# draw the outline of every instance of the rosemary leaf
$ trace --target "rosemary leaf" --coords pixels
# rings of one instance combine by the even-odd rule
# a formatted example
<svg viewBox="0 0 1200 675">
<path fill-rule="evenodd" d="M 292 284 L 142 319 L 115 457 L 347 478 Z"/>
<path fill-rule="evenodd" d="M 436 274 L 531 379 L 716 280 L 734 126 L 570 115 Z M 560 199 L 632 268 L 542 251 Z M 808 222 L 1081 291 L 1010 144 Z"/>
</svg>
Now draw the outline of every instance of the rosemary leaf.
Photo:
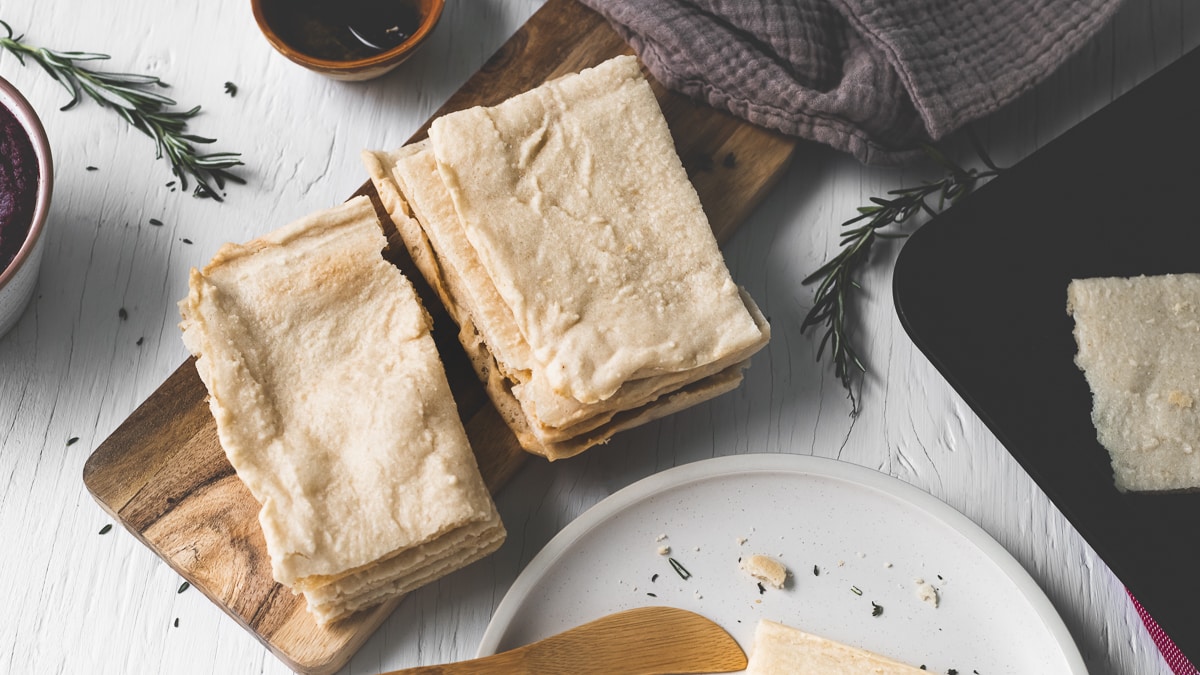
<svg viewBox="0 0 1200 675">
<path fill-rule="evenodd" d="M 194 144 L 209 144 L 215 140 L 184 132 L 188 122 L 200 112 L 200 106 L 184 111 L 168 110 L 177 102 L 151 88 L 165 88 L 169 86 L 155 76 L 125 73 L 114 73 L 95 70 L 80 64 L 110 59 L 106 54 L 72 51 L 58 51 L 32 46 L 23 42 L 24 35 L 15 36 L 10 25 L 0 19 L 0 26 L 8 35 L 0 35 L 0 49 L 11 53 L 24 66 L 27 59 L 35 63 L 64 87 L 71 98 L 60 110 L 66 111 L 74 107 L 86 96 L 102 107 L 111 109 L 129 124 L 152 139 L 156 146 L 156 159 L 166 158 L 182 188 L 186 188 L 190 179 L 197 183 L 198 194 L 223 201 L 212 183 L 219 189 L 228 181 L 243 184 L 245 180 L 231 171 L 242 164 L 239 153 L 199 154 Z"/>
<path fill-rule="evenodd" d="M 869 197 L 869 205 L 857 207 L 856 215 L 841 223 L 840 252 L 802 280 L 803 285 L 817 284 L 812 305 L 801 323 L 801 332 L 823 326 L 817 349 L 817 360 L 821 359 L 828 345 L 834 366 L 834 373 L 846 390 L 851 403 L 851 416 L 857 416 L 860 409 L 853 385 L 867 371 L 850 337 L 858 321 L 854 313 L 856 293 L 863 289 L 857 280 L 869 259 L 869 254 L 876 241 L 908 237 L 908 233 L 888 230 L 902 225 L 922 214 L 930 218 L 969 194 L 983 181 L 1000 174 L 1003 170 L 994 164 L 970 129 L 967 134 L 986 170 L 962 168 L 933 145 L 923 145 L 926 154 L 945 171 L 940 180 L 889 190 L 886 197 Z"/>
<path fill-rule="evenodd" d="M 672 567 L 681 578 L 685 580 L 690 578 L 692 575 L 684 566 L 672 557 L 667 559 Z"/>
</svg>

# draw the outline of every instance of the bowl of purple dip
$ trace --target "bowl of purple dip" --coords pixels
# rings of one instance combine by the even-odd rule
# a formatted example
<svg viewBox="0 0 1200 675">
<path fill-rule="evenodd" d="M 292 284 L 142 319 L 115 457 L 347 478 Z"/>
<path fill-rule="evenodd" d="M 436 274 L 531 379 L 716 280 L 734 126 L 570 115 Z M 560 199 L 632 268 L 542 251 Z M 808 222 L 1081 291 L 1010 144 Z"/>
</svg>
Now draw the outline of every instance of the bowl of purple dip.
<svg viewBox="0 0 1200 675">
<path fill-rule="evenodd" d="M 4 335 L 19 319 L 32 296 L 38 275 L 45 239 L 43 235 L 52 192 L 53 174 L 50 148 L 43 126 L 30 104 L 9 82 L 0 77 L 0 336 Z"/>
</svg>

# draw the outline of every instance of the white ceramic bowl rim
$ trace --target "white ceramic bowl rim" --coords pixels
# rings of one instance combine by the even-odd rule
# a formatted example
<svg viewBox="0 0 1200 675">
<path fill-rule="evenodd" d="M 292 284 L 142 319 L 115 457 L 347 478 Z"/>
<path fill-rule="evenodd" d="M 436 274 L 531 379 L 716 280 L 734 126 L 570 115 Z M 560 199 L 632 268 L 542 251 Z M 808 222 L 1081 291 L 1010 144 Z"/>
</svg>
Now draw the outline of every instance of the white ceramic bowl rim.
<svg viewBox="0 0 1200 675">
<path fill-rule="evenodd" d="M 20 92 L 4 78 L 0 77 L 0 104 L 8 108 L 14 115 L 30 139 L 38 164 L 38 182 L 36 198 L 31 225 L 24 241 L 16 256 L 6 268 L 0 271 L 0 289 L 3 289 L 10 279 L 14 278 L 21 267 L 31 256 L 35 246 L 42 234 L 50 206 L 53 178 L 53 169 L 51 152 L 47 136 L 39 118 L 33 108 Z"/>
</svg>

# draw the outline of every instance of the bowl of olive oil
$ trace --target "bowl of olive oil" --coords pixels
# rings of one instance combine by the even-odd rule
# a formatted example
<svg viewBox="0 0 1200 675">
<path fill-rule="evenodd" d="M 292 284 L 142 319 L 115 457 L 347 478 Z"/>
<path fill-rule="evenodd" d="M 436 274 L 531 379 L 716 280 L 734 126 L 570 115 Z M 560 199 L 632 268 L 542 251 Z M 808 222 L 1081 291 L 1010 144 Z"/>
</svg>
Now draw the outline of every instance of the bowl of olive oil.
<svg viewBox="0 0 1200 675">
<path fill-rule="evenodd" d="M 336 79 L 355 81 L 371 79 L 387 73 L 408 59 L 433 31 L 444 9 L 444 0 L 252 0 L 254 16 L 264 35 L 273 47 L 288 59 L 311 70 Z"/>
</svg>

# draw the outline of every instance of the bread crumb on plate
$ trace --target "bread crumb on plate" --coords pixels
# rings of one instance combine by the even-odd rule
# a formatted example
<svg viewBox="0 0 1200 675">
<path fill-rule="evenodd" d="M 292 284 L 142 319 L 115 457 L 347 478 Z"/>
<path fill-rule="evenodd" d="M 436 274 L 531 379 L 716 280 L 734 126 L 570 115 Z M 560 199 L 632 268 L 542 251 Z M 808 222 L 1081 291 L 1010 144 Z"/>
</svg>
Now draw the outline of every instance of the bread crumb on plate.
<svg viewBox="0 0 1200 675">
<path fill-rule="evenodd" d="M 744 557 L 740 561 L 741 568 L 753 577 L 777 589 L 783 588 L 788 574 L 787 568 L 781 561 L 766 555 L 757 554 Z"/>
</svg>

